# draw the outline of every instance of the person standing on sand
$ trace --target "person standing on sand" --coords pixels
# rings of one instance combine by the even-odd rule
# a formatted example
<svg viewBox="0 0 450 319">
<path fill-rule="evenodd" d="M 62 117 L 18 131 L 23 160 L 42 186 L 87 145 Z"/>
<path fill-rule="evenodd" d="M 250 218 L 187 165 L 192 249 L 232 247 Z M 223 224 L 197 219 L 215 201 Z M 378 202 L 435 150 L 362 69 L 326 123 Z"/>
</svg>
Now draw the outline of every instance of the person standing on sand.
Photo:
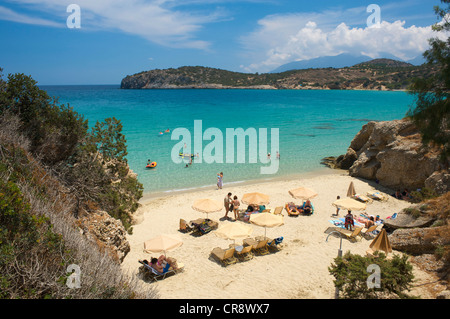
<svg viewBox="0 0 450 319">
<path fill-rule="evenodd" d="M 340 208 L 338 207 L 336 208 L 336 212 L 335 216 L 339 216 L 339 214 Z M 340 198 L 340 196 L 337 196 L 337 200 L 341 199 Z"/>
<path fill-rule="evenodd" d="M 346 229 L 352 231 L 354 226 L 354 219 L 352 214 L 350 210 L 349 210 L 347 215 L 345 217 L 345 224 L 344 224 Z"/>
<path fill-rule="evenodd" d="M 221 172 L 221 173 L 217 175 L 218 179 L 217 183 L 218 189 L 222 189 L 223 183 L 223 172 Z"/>
<path fill-rule="evenodd" d="M 235 194 L 233 202 L 233 210 L 235 218 L 235 220 L 238 220 L 239 214 L 239 210 L 238 212 L 240 204 L 240 203 L 237 196 Z"/>
<path fill-rule="evenodd" d="M 225 214 L 224 218 L 227 219 L 228 219 L 228 212 L 232 210 L 232 206 L 233 199 L 231 198 L 232 194 L 230 191 L 224 199 L 224 206 L 226 211 Z"/>
</svg>

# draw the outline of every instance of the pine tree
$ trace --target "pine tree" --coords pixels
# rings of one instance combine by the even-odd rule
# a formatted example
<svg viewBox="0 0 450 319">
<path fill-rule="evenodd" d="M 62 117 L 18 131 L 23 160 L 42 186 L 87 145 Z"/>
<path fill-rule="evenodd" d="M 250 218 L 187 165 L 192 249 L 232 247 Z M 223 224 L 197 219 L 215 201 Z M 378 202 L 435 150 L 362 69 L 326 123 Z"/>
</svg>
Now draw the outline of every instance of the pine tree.
<svg viewBox="0 0 450 319">
<path fill-rule="evenodd" d="M 450 92 L 450 36 L 445 40 L 443 40 L 450 30 L 450 0 L 440 0 L 447 7 L 443 8 L 436 6 L 434 8 L 435 12 L 440 21 L 432 26 L 433 30 L 437 33 L 436 37 L 429 39 L 430 49 L 423 54 L 429 65 L 438 65 L 438 70 L 431 78 L 421 78 L 414 80 L 408 91 L 416 96 L 416 100 L 415 105 L 411 107 L 407 114 L 414 122 L 419 129 L 421 133 L 424 144 L 433 144 L 442 148 L 442 157 L 443 162 L 448 164 L 448 159 L 450 155 L 450 120 L 449 116 L 450 112 L 450 102 L 448 99 Z"/>
</svg>

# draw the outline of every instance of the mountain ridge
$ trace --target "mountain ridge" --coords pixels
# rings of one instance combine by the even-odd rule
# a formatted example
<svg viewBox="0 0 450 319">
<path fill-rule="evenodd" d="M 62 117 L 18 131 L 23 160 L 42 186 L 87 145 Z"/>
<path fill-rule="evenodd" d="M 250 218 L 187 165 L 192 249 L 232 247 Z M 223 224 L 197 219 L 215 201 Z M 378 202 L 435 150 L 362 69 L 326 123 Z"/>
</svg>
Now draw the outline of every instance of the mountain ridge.
<svg viewBox="0 0 450 319">
<path fill-rule="evenodd" d="M 294 61 L 284 64 L 269 72 L 270 73 L 276 73 L 288 71 L 305 69 L 316 68 L 325 68 L 330 67 L 337 68 L 350 67 L 360 63 L 367 62 L 373 60 L 372 58 L 368 56 L 363 54 L 357 55 L 347 53 L 343 53 L 335 56 L 326 56 L 305 60 L 298 61 Z M 397 60 L 401 62 L 405 62 L 417 66 L 421 65 L 426 62 L 422 55 L 410 60 L 400 60 L 396 57 L 392 55 L 387 53 L 383 53 L 381 59 L 386 59 Z"/>
</svg>

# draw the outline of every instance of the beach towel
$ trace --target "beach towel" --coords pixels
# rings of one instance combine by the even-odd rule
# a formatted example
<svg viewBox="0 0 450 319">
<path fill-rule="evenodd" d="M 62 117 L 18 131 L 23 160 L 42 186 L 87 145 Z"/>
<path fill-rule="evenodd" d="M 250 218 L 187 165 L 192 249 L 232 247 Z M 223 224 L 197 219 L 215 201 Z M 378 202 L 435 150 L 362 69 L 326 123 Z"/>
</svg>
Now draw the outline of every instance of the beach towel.
<svg viewBox="0 0 450 319">
<path fill-rule="evenodd" d="M 330 220 L 328 221 L 334 225 L 334 226 L 339 227 L 345 229 L 345 225 L 344 222 L 338 219 L 339 220 Z"/>
</svg>

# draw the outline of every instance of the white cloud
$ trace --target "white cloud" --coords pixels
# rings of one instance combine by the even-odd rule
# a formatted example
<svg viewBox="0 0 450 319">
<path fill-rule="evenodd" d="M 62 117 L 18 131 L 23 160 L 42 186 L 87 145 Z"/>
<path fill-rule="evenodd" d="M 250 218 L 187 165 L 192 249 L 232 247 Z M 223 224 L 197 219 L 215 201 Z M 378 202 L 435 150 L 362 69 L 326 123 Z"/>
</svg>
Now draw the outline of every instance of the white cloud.
<svg viewBox="0 0 450 319">
<path fill-rule="evenodd" d="M 57 27 L 61 27 L 65 25 L 63 24 L 48 20 L 40 18 L 31 17 L 25 14 L 23 14 L 17 13 L 10 9 L 2 6 L 0 6 L 0 20 L 5 20 L 10 21 L 27 24 L 46 26 Z"/>
<path fill-rule="evenodd" d="M 332 56 L 344 53 L 349 53 L 357 55 L 364 54 L 377 59 L 385 52 L 404 60 L 412 59 L 422 54 L 428 47 L 428 39 L 439 35 L 431 30 L 431 26 L 423 27 L 405 26 L 405 21 L 396 21 L 392 22 L 382 21 L 378 28 L 374 27 L 367 27 L 366 22 L 367 14 L 364 8 L 355 8 L 344 11 L 331 11 L 322 13 L 304 14 L 272 15 L 258 21 L 259 26 L 257 30 L 241 38 L 243 44 L 249 57 L 255 62 L 242 68 L 247 72 L 268 72 L 285 63 L 315 58 L 322 56 Z M 349 22 L 360 26 L 358 27 L 350 27 Z"/>
<path fill-rule="evenodd" d="M 11 0 L 9 1 L 28 9 L 51 16 L 65 25 L 65 19 L 70 15 L 66 11 L 67 6 L 73 2 L 81 7 L 81 25 L 83 29 L 115 30 L 139 36 L 151 41 L 165 46 L 187 48 L 207 49 L 210 43 L 197 39 L 195 35 L 206 24 L 214 22 L 220 19 L 222 14 L 220 11 L 208 12 L 191 12 L 173 9 L 174 0 L 72 0 Z M 14 19 L 10 17 L 20 14 L 10 10 L 8 14 L 0 15 L 0 19 L 26 23 L 24 19 Z M 33 18 L 27 23 L 40 24 L 38 18 Z"/>
</svg>

